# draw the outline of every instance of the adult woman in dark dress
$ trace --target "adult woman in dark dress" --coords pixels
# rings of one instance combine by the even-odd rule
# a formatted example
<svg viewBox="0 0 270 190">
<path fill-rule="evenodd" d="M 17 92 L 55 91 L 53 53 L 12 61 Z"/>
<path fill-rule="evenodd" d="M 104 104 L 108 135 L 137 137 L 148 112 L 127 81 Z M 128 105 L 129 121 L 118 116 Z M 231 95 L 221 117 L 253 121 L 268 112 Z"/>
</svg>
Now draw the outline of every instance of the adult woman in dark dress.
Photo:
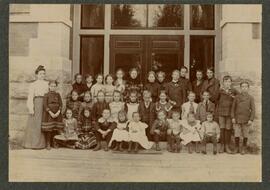
<svg viewBox="0 0 270 190">
<path fill-rule="evenodd" d="M 24 148 L 33 149 L 41 149 L 45 148 L 45 139 L 44 135 L 41 131 L 41 127 L 43 108 L 43 98 L 44 94 L 48 92 L 48 83 L 45 79 L 45 74 L 46 74 L 44 66 L 39 65 L 35 71 L 36 76 L 37 80 L 30 84 L 27 102 L 27 106 L 29 113 L 29 117 L 27 123 L 23 145 Z"/>
</svg>

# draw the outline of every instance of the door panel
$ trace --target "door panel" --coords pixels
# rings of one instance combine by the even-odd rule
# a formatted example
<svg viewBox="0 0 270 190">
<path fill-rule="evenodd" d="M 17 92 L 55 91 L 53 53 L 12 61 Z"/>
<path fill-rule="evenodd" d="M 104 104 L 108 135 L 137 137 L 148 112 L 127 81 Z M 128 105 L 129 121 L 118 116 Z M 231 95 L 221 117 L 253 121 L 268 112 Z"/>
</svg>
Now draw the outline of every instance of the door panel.
<svg viewBox="0 0 270 190">
<path fill-rule="evenodd" d="M 147 73 L 151 70 L 156 72 L 161 70 L 167 73 L 167 80 L 170 80 L 170 77 L 172 70 L 177 69 L 182 66 L 184 61 L 183 56 L 184 49 L 183 48 L 183 36 L 111 36 L 110 47 L 110 72 L 113 73 L 119 68 L 121 68 L 128 74 L 129 69 L 133 67 L 137 67 L 140 71 L 141 81 L 145 82 L 147 78 Z"/>
</svg>

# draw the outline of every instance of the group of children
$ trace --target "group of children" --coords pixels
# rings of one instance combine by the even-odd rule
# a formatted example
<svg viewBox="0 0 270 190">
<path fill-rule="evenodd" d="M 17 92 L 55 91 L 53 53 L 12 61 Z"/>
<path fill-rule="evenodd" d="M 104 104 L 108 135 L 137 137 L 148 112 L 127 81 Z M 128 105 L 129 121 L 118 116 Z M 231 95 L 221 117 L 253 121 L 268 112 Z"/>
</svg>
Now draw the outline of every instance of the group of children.
<svg viewBox="0 0 270 190">
<path fill-rule="evenodd" d="M 73 88 L 64 107 L 60 95 L 56 92 L 57 82 L 49 81 L 49 91 L 44 97 L 44 107 L 42 123 L 42 131 L 45 135 L 47 148 L 50 149 L 52 142 L 54 147 L 63 146 L 72 148 L 100 150 L 104 141 L 104 150 L 108 151 L 110 147 L 115 151 L 121 151 L 125 150 L 138 152 L 139 148 L 150 149 L 155 143 L 155 151 L 161 151 L 159 141 L 167 141 L 167 151 L 174 152 L 180 152 L 182 145 L 187 146 L 189 154 L 194 151 L 206 154 L 206 143 L 213 143 L 213 153 L 240 153 L 245 154 L 247 145 L 249 128 L 253 121 L 255 108 L 253 97 L 248 94 L 249 84 L 246 80 L 240 83 L 241 93 L 232 88 L 232 78 L 224 75 L 221 88 L 219 82 L 214 76 L 213 68 L 207 69 L 205 81 L 203 77 L 203 72 L 198 70 L 196 74 L 196 80 L 191 83 L 186 77 L 188 69 L 183 67 L 179 70 L 174 70 L 171 75 L 172 79 L 170 82 L 165 82 L 165 73 L 161 71 L 157 73 L 149 71 L 146 84 L 142 85 L 137 68 L 131 68 L 128 78 L 122 69 L 116 70 L 116 78 L 109 74 L 104 79 L 100 73 L 94 78 L 90 75 L 85 76 L 85 83 L 81 74 L 75 75 L 75 80 L 72 86 Z M 231 151 L 230 144 L 233 131 L 235 139 L 235 148 Z M 243 137 L 243 145 L 240 150 L 240 137 Z M 219 151 L 216 149 L 219 141 L 221 145 Z"/>
</svg>

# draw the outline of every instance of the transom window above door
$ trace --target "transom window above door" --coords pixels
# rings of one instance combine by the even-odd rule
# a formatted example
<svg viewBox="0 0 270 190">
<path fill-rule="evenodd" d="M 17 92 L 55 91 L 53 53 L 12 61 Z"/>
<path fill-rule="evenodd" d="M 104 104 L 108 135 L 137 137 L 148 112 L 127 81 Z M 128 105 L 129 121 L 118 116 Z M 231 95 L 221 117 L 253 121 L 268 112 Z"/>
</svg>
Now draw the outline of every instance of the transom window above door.
<svg viewBox="0 0 270 190">
<path fill-rule="evenodd" d="M 161 29 L 180 30 L 184 29 L 184 4 L 119 4 L 115 4 L 111 6 L 111 29 Z M 190 5 L 190 14 L 189 25 L 191 30 L 215 30 L 214 20 L 215 16 L 214 9 L 214 5 Z M 105 11 L 105 4 L 85 4 L 81 6 L 81 29 L 104 29 Z"/>
</svg>

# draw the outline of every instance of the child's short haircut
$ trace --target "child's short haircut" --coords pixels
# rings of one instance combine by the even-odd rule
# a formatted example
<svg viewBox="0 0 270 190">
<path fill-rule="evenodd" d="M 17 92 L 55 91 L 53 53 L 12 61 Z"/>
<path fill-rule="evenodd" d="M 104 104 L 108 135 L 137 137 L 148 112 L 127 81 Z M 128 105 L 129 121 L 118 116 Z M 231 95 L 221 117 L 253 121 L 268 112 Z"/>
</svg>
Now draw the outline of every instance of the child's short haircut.
<svg viewBox="0 0 270 190">
<path fill-rule="evenodd" d="M 106 82 L 108 77 L 112 77 L 110 78 L 114 79 L 113 76 L 114 75 L 108 74 L 105 76 L 105 82 Z"/>
<path fill-rule="evenodd" d="M 249 88 L 250 85 L 248 81 L 246 80 L 245 80 L 240 83 L 240 88 L 243 84 L 247 84 Z"/>
<path fill-rule="evenodd" d="M 147 95 L 151 96 L 151 92 L 148 90 L 144 90 L 143 92 L 143 96 Z"/>
<path fill-rule="evenodd" d="M 172 74 L 178 72 L 176 73 L 180 74 L 180 71 L 176 69 L 172 71 Z"/>
<path fill-rule="evenodd" d="M 188 71 L 188 68 L 185 66 L 181 66 L 180 68 L 180 72 L 182 69 L 186 69 L 184 70 Z"/>
<path fill-rule="evenodd" d="M 73 116 L 73 112 L 72 109 L 68 108 L 67 107 L 64 113 L 64 117 L 66 118 L 66 115 L 69 110 L 72 114 Z"/>
<path fill-rule="evenodd" d="M 100 73 L 96 75 L 95 79 L 96 79 L 100 76 L 101 76 L 103 80 L 103 75 Z"/>
<path fill-rule="evenodd" d="M 111 114 L 111 110 L 108 108 L 104 108 L 106 109 L 103 109 L 102 113 L 105 111 L 109 111 Z"/>
<path fill-rule="evenodd" d="M 133 118 L 135 114 L 138 114 L 139 116 L 139 112 L 133 112 L 132 115 Z"/>
<path fill-rule="evenodd" d="M 85 80 L 90 77 L 93 78 L 93 76 L 89 74 L 86 74 L 85 76 Z"/>
<path fill-rule="evenodd" d="M 138 74 L 139 72 L 138 68 L 134 67 L 130 69 L 129 72 L 130 74 L 132 71 L 136 71 Z"/>
<path fill-rule="evenodd" d="M 166 72 L 161 71 L 157 72 L 156 76 L 157 75 L 158 76 L 159 75 L 163 75 L 165 77 L 166 74 L 164 73 Z"/>
<path fill-rule="evenodd" d="M 123 73 L 124 76 L 125 74 L 125 73 L 123 69 L 122 68 L 118 68 L 116 71 L 117 74 L 119 71 Z"/>
<path fill-rule="evenodd" d="M 164 94 L 167 96 L 167 94 L 165 90 L 161 90 L 159 94 L 159 95 Z"/>
<path fill-rule="evenodd" d="M 166 116 L 167 114 L 164 110 L 160 110 L 157 112 L 157 116 L 162 113 Z"/>
<path fill-rule="evenodd" d="M 80 73 L 76 73 L 74 76 L 74 80 L 76 80 L 78 76 L 82 76 Z"/>
<path fill-rule="evenodd" d="M 50 80 L 48 84 L 48 85 L 52 84 L 56 84 L 54 85 L 58 86 L 58 81 L 54 80 Z"/>
<path fill-rule="evenodd" d="M 113 93 L 113 97 L 114 95 L 114 94 L 118 94 L 121 95 L 121 92 L 118 90 L 114 90 Z"/>
<path fill-rule="evenodd" d="M 135 94 L 137 97 L 138 93 L 136 90 L 132 90 L 129 94 L 130 97 L 131 94 Z"/>
<path fill-rule="evenodd" d="M 208 67 L 207 70 L 214 72 L 214 68 L 212 67 Z"/>
<path fill-rule="evenodd" d="M 79 96 L 79 92 L 75 89 L 74 89 L 70 92 L 71 96 L 73 92 L 74 94 L 74 92 L 78 94 Z"/>
<path fill-rule="evenodd" d="M 192 94 L 195 95 L 196 95 L 195 92 L 191 91 L 189 91 L 188 94 L 188 96 Z"/>
<path fill-rule="evenodd" d="M 84 92 L 84 97 L 86 94 L 90 94 L 88 95 L 92 96 L 90 91 L 88 90 Z"/>
<path fill-rule="evenodd" d="M 210 96 L 210 92 L 206 90 L 201 93 L 203 94 L 208 93 Z"/>
<path fill-rule="evenodd" d="M 148 73 L 148 77 L 152 74 L 155 78 L 156 76 L 156 75 L 154 71 L 149 71 Z"/>
<path fill-rule="evenodd" d="M 203 71 L 199 69 L 195 71 L 197 72 L 195 73 L 203 73 Z"/>
<path fill-rule="evenodd" d="M 227 81 L 228 80 L 232 81 L 232 77 L 228 75 L 227 75 L 223 77 L 223 81 Z"/>
<path fill-rule="evenodd" d="M 214 113 L 212 112 L 206 112 L 206 116 L 210 116 L 208 115 L 214 116 Z"/>
</svg>

